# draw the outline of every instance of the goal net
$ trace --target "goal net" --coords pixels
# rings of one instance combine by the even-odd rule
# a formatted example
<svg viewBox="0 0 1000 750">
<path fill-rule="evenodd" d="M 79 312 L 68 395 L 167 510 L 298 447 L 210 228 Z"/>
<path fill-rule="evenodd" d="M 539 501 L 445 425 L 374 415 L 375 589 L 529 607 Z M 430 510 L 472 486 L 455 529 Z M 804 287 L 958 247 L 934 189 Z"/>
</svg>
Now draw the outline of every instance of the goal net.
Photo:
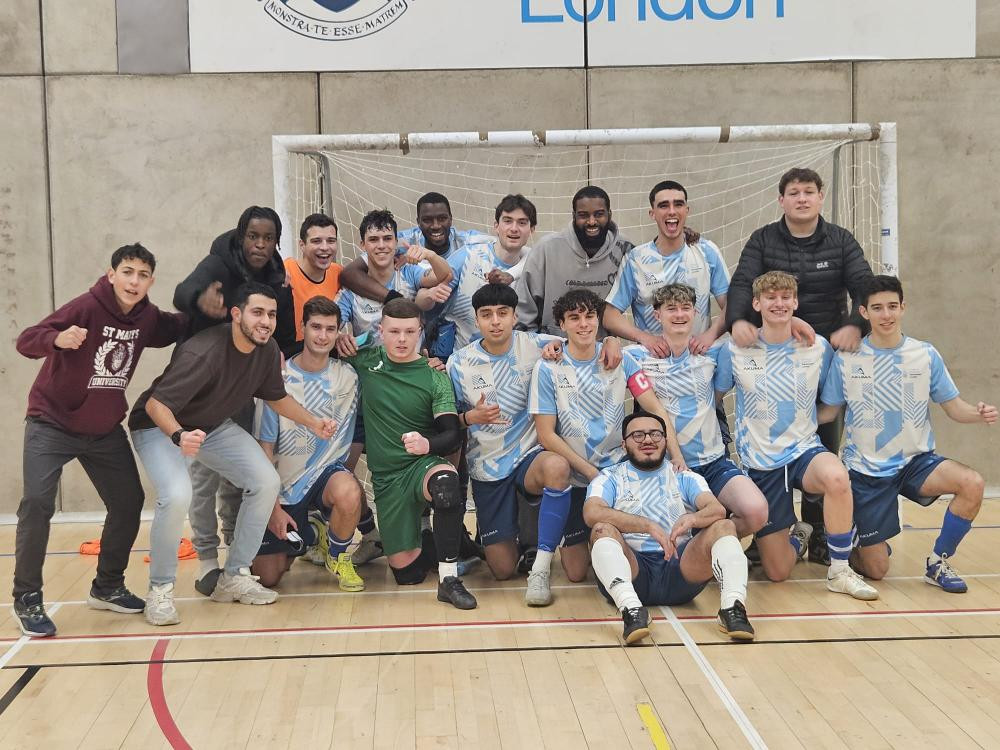
<svg viewBox="0 0 1000 750">
<path fill-rule="evenodd" d="M 637 245 L 656 237 L 656 229 L 648 215 L 648 191 L 659 181 L 670 178 L 686 186 L 691 210 L 687 224 L 717 244 L 732 272 L 751 232 L 781 216 L 776 189 L 782 173 L 795 166 L 817 170 L 825 184 L 824 217 L 854 233 L 876 273 L 898 273 L 896 210 L 896 148 L 894 123 L 857 124 L 793 125 L 603 130 L 281 136 L 273 137 L 275 207 L 284 222 L 281 249 L 286 256 L 297 253 L 297 227 L 308 214 L 321 211 L 337 219 L 342 263 L 357 257 L 358 226 L 365 213 L 376 208 L 390 208 L 402 228 L 416 224 L 416 200 L 427 191 L 443 193 L 451 202 L 455 228 L 492 232 L 495 206 L 507 193 L 522 193 L 538 206 L 538 225 L 534 239 L 567 226 L 571 218 L 571 196 L 588 183 L 602 187 L 611 196 L 613 217 L 621 233 Z"/>
</svg>

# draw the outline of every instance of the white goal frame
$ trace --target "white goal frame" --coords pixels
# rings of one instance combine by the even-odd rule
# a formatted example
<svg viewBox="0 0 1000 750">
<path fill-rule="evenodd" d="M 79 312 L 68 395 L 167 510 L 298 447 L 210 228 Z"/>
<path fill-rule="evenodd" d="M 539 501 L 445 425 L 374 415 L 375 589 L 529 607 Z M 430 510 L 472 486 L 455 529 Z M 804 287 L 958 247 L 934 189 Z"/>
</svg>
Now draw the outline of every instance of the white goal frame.
<svg viewBox="0 0 1000 750">
<path fill-rule="evenodd" d="M 585 147 L 591 146 L 714 143 L 744 143 L 786 141 L 844 140 L 857 142 L 877 140 L 880 187 L 879 203 L 881 268 L 874 271 L 895 275 L 899 273 L 897 146 L 896 122 L 875 123 L 713 126 L 702 127 L 464 132 L 298 135 L 276 135 L 272 137 L 272 148 L 275 209 L 284 221 L 280 245 L 290 253 L 295 246 L 295 228 L 287 218 L 293 216 L 293 196 L 287 184 L 292 154 L 307 154 L 322 151 L 395 151 L 405 155 L 416 151 L 434 149 Z"/>
</svg>

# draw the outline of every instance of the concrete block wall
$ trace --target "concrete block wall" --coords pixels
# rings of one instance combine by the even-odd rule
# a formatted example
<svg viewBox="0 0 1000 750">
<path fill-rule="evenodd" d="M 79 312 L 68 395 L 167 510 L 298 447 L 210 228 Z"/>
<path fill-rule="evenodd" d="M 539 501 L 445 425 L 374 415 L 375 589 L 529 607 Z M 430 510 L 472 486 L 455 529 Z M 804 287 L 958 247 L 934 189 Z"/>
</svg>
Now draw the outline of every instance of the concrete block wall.
<svg viewBox="0 0 1000 750">
<path fill-rule="evenodd" d="M 5 312 L 0 368 L 6 386 L 0 393 L 0 470 L 8 479 L 0 493 L 0 514 L 13 513 L 21 494 L 21 422 L 28 390 L 38 365 L 17 355 L 12 344 L 18 332 L 93 284 L 117 245 L 142 240 L 160 261 L 151 298 L 169 308 L 173 288 L 247 205 L 272 203 L 270 134 L 291 133 L 510 128 L 554 128 L 893 120 L 899 123 L 901 248 L 910 333 L 936 342 L 968 400 L 1000 401 L 1000 350 L 997 340 L 1000 213 L 994 179 L 1000 162 L 1000 108 L 995 96 L 1000 77 L 1000 0 L 979 0 L 978 60 L 742 65 L 571 70 L 186 75 L 183 0 L 116 2 L 112 0 L 14 0 L 0 6 L 0 97 L 8 117 L 0 118 L 0 256 Z M 1000 486 L 997 431 L 936 421 L 941 451 L 981 469 L 989 485 Z M 102 507 L 81 470 L 71 465 L 64 476 L 61 505 L 64 510 L 96 510 Z M 163 367 L 167 353 L 149 351 L 134 378 L 133 399 Z M 149 34 L 155 54 L 143 55 L 142 34 Z M 146 21 L 135 9 L 143 3 L 157 12 Z"/>
</svg>

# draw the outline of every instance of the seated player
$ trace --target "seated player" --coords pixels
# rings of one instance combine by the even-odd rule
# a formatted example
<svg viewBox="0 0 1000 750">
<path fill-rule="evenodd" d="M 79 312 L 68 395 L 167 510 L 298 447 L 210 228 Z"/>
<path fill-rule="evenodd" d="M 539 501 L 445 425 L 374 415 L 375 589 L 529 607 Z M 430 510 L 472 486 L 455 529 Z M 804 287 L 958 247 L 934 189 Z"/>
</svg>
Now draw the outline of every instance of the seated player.
<svg viewBox="0 0 1000 750">
<path fill-rule="evenodd" d="M 394 299 L 383 307 L 380 327 L 381 346 L 361 348 L 350 360 L 359 377 L 366 436 L 365 441 L 384 549 L 391 570 L 399 585 L 420 584 L 435 563 L 421 555 L 421 517 L 428 502 L 435 508 L 433 533 L 439 578 L 438 599 L 461 609 L 475 609 L 476 598 L 466 590 L 457 572 L 465 509 L 455 468 L 442 457 L 455 453 L 462 441 L 452 385 L 446 374 L 430 367 L 417 349 L 422 334 L 421 311 L 412 300 Z"/>
<path fill-rule="evenodd" d="M 603 345 L 596 340 L 603 301 L 589 290 L 574 290 L 557 299 L 553 306 L 553 318 L 569 338 L 561 362 L 542 361 L 536 363 L 532 377 L 530 411 L 534 418 L 539 441 L 544 448 L 565 458 L 571 466 L 570 486 L 543 499 L 539 515 L 538 551 L 528 581 L 528 595 L 539 600 L 550 598 L 549 571 L 555 548 L 564 539 L 560 558 L 570 581 L 582 581 L 586 575 L 590 559 L 586 545 L 589 533 L 582 515 L 587 485 L 597 477 L 598 471 L 624 459 L 624 453 L 619 435 L 627 389 L 642 408 L 657 414 L 669 425 L 669 419 L 635 360 L 629 357 L 610 370 L 600 365 L 601 350 L 609 342 L 618 343 L 611 337 Z M 666 441 L 672 460 L 683 466 L 680 450 L 672 426 L 668 426 Z"/>
<path fill-rule="evenodd" d="M 857 352 L 838 351 L 821 394 L 820 420 L 829 421 L 837 417 L 841 405 L 847 403 L 844 460 L 849 469 L 859 544 L 851 561 L 857 571 L 877 581 L 886 575 L 890 566 L 888 540 L 900 532 L 897 499 L 900 495 L 926 506 L 944 494 L 954 495 L 945 513 L 940 533 L 926 562 L 925 581 L 950 593 L 966 593 L 967 585 L 949 563 L 981 507 L 984 485 L 983 477 L 970 467 L 936 454 L 929 407 L 931 402 L 939 403 L 950 418 L 961 423 L 996 423 L 997 407 L 980 401 L 974 406 L 962 399 L 938 351 L 931 344 L 905 336 L 900 328 L 905 309 L 902 285 L 895 276 L 875 275 L 860 301 L 860 313 L 872 326 Z"/>
<path fill-rule="evenodd" d="M 783 581 L 802 555 L 811 530 L 807 524 L 796 524 L 792 493 L 794 489 L 825 495 L 824 516 L 831 561 L 826 583 L 828 590 L 866 600 L 876 599 L 879 593 L 852 570 L 847 562 L 853 545 L 853 503 L 847 470 L 835 455 L 825 450 L 816 434 L 817 420 L 816 396 L 827 376 L 832 355 L 830 344 L 819 335 L 811 346 L 798 343 L 792 336 L 791 321 L 798 304 L 796 279 L 789 274 L 773 270 L 755 279 L 753 286 L 753 308 L 760 313 L 763 323 L 757 344 L 742 348 L 729 340 L 719 353 L 715 385 L 720 394 L 736 388 L 736 445 L 742 463 L 767 500 L 769 508 L 768 522 L 755 535 L 764 572 L 771 581 Z"/>
<path fill-rule="evenodd" d="M 688 234 L 686 223 L 690 208 L 686 189 L 678 182 L 667 180 L 656 184 L 649 193 L 649 216 L 657 224 L 657 238 L 644 245 L 636 247 L 624 257 L 620 270 L 609 293 L 603 322 L 608 331 L 640 343 L 658 357 L 668 356 L 664 341 L 660 338 L 663 328 L 654 311 L 654 292 L 665 284 L 682 283 L 693 287 L 696 293 L 695 314 L 692 323 L 693 335 L 690 344 L 694 354 L 703 354 L 725 330 L 725 312 L 729 281 L 726 265 L 717 246 L 706 238 Z M 710 312 L 710 297 L 715 297 L 721 313 L 713 324 Z M 635 324 L 625 318 L 624 313 L 631 308 Z"/>
<path fill-rule="evenodd" d="M 755 484 L 727 457 L 716 411 L 716 402 L 713 384 L 720 346 L 712 346 L 702 354 L 691 353 L 691 345 L 698 298 L 696 290 L 686 284 L 674 283 L 656 289 L 651 298 L 653 314 L 662 331 L 656 348 L 665 347 L 667 354 L 660 358 L 641 345 L 627 346 L 625 352 L 639 364 L 664 408 L 671 415 L 684 460 L 688 468 L 704 478 L 713 494 L 731 512 L 738 538 L 755 533 L 768 521 L 768 504 Z"/>
<path fill-rule="evenodd" d="M 317 416 L 335 420 L 338 429 L 330 440 L 319 439 L 263 402 L 258 405 L 258 439 L 266 455 L 274 460 L 281 480 L 281 488 L 251 570 L 267 588 L 275 586 L 296 557 L 305 553 L 308 546 L 317 546 L 327 569 L 337 577 L 342 591 L 362 591 L 365 583 L 356 572 L 347 549 L 352 541 L 362 508 L 364 495 L 359 483 L 345 465 L 353 436 L 358 399 L 357 376 L 351 365 L 329 357 L 339 333 L 339 307 L 329 298 L 318 296 L 307 301 L 303 308 L 303 351 L 286 362 L 284 373 L 285 390 Z M 327 525 L 308 515 L 314 508 L 329 520 Z"/>
<path fill-rule="evenodd" d="M 721 586 L 718 628 L 734 640 L 753 640 L 755 635 L 746 613 L 747 563 L 732 521 L 726 518 L 726 512 L 699 475 L 688 471 L 676 472 L 665 458 L 667 423 L 658 416 L 635 411 L 622 422 L 623 447 L 628 459 L 602 470 L 588 488 L 583 517 L 591 528 L 591 556 L 601 591 L 620 610 L 624 624 L 623 637 L 626 644 L 633 644 L 649 635 L 647 606 L 683 604 L 694 599 L 714 576 Z"/>
<path fill-rule="evenodd" d="M 406 263 L 397 270 L 394 263 L 397 247 L 397 223 L 390 211 L 374 210 L 365 215 L 359 227 L 361 250 L 368 256 L 367 275 L 384 289 L 396 291 L 401 297 L 411 300 L 416 296 L 418 289 L 431 287 L 450 281 L 452 274 L 447 262 L 433 251 L 418 245 L 410 245 L 405 255 Z M 359 295 L 346 288 L 341 291 L 337 301 L 341 311 L 342 325 L 350 324 L 352 336 L 341 336 L 338 341 L 338 351 L 344 356 L 351 356 L 358 350 L 353 338 L 367 335 L 366 346 L 380 344 L 378 325 L 382 315 L 382 303 Z M 427 271 L 418 264 L 426 260 L 430 266 Z"/>
<path fill-rule="evenodd" d="M 340 286 L 339 278 L 342 267 L 336 260 L 338 256 L 338 227 L 333 219 L 319 212 L 306 217 L 300 227 L 299 236 L 299 258 L 285 258 L 284 265 L 293 300 L 297 342 L 303 340 L 302 312 L 305 302 L 317 296 L 324 296 L 330 299 L 336 299 Z"/>
<path fill-rule="evenodd" d="M 139 527 L 144 494 L 132 449 L 120 423 L 128 408 L 125 393 L 144 347 L 170 347 L 184 332 L 188 322 L 184 315 L 162 312 L 148 300 L 147 293 L 154 281 L 155 258 L 143 245 L 135 244 L 120 247 L 112 254 L 109 267 L 88 292 L 72 300 L 17 336 L 16 350 L 25 357 L 45 359 L 29 393 L 23 445 L 23 495 L 17 512 L 13 596 L 13 607 L 23 633 L 31 637 L 55 636 L 56 627 L 45 611 L 42 598 L 43 566 L 62 468 L 75 458 L 81 463 L 107 509 L 96 573 L 87 601 L 90 607 L 122 613 L 141 613 L 145 602 L 125 587 L 124 574 Z"/>
<path fill-rule="evenodd" d="M 475 292 L 487 283 L 510 284 L 518 275 L 528 250 L 527 244 L 537 223 L 537 211 L 534 205 L 521 194 L 504 196 L 495 209 L 495 238 L 466 245 L 448 257 L 453 276 L 449 290 L 451 295 L 443 314 L 444 319 L 455 325 L 455 351 L 482 337 L 471 300 Z M 422 290 L 417 297 L 429 294 L 431 290 Z"/>
<path fill-rule="evenodd" d="M 468 459 L 479 528 L 488 566 L 499 581 L 509 578 L 516 569 L 519 554 L 517 542 L 521 537 L 518 521 L 517 491 L 542 502 L 543 514 L 551 496 L 559 494 L 569 481 L 569 465 L 563 457 L 541 449 L 528 408 L 531 373 L 545 346 L 554 342 L 562 345 L 562 339 L 544 334 L 514 331 L 517 295 L 508 285 L 486 283 L 471 296 L 482 338 L 455 352 L 449 360 L 447 370 L 453 383 L 459 407 L 459 421 L 468 431 Z M 550 603 L 551 597 L 539 600 L 528 596 L 527 604 L 538 606 Z"/>
</svg>

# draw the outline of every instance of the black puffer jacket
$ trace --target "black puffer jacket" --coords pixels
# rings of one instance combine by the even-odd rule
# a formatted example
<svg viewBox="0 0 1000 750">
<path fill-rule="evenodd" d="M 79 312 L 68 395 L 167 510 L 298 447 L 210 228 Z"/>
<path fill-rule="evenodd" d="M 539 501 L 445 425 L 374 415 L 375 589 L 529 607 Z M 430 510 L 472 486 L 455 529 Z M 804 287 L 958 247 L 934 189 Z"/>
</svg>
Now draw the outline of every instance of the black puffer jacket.
<svg viewBox="0 0 1000 750">
<path fill-rule="evenodd" d="M 816 231 L 805 245 L 799 245 L 789 231 L 783 219 L 756 230 L 747 242 L 731 280 L 727 301 L 726 320 L 728 330 L 737 320 L 746 320 L 760 326 L 760 316 L 752 309 L 752 283 L 756 277 L 769 271 L 785 271 L 795 276 L 798 282 L 799 305 L 796 315 L 811 325 L 819 335 L 829 338 L 832 333 L 848 323 L 856 325 L 865 333 L 869 328 L 858 312 L 860 294 L 873 274 L 860 246 L 852 234 L 842 227 L 828 223 L 820 217 Z M 848 292 L 854 304 L 849 312 L 847 302 Z"/>
<path fill-rule="evenodd" d="M 295 349 L 295 333 L 294 310 L 290 288 L 285 283 L 285 271 L 280 255 L 276 252 L 265 267 L 255 272 L 246 265 L 241 244 L 234 229 L 224 233 L 214 240 L 209 253 L 198 265 L 185 280 L 176 287 L 173 302 L 177 309 L 188 314 L 192 321 L 191 335 L 222 321 L 205 316 L 197 306 L 198 297 L 212 282 L 221 281 L 221 289 L 229 321 L 229 311 L 234 303 L 236 293 L 241 285 L 248 281 L 257 281 L 273 288 L 278 300 L 276 328 L 274 338 L 282 352 L 287 355 Z"/>
</svg>

